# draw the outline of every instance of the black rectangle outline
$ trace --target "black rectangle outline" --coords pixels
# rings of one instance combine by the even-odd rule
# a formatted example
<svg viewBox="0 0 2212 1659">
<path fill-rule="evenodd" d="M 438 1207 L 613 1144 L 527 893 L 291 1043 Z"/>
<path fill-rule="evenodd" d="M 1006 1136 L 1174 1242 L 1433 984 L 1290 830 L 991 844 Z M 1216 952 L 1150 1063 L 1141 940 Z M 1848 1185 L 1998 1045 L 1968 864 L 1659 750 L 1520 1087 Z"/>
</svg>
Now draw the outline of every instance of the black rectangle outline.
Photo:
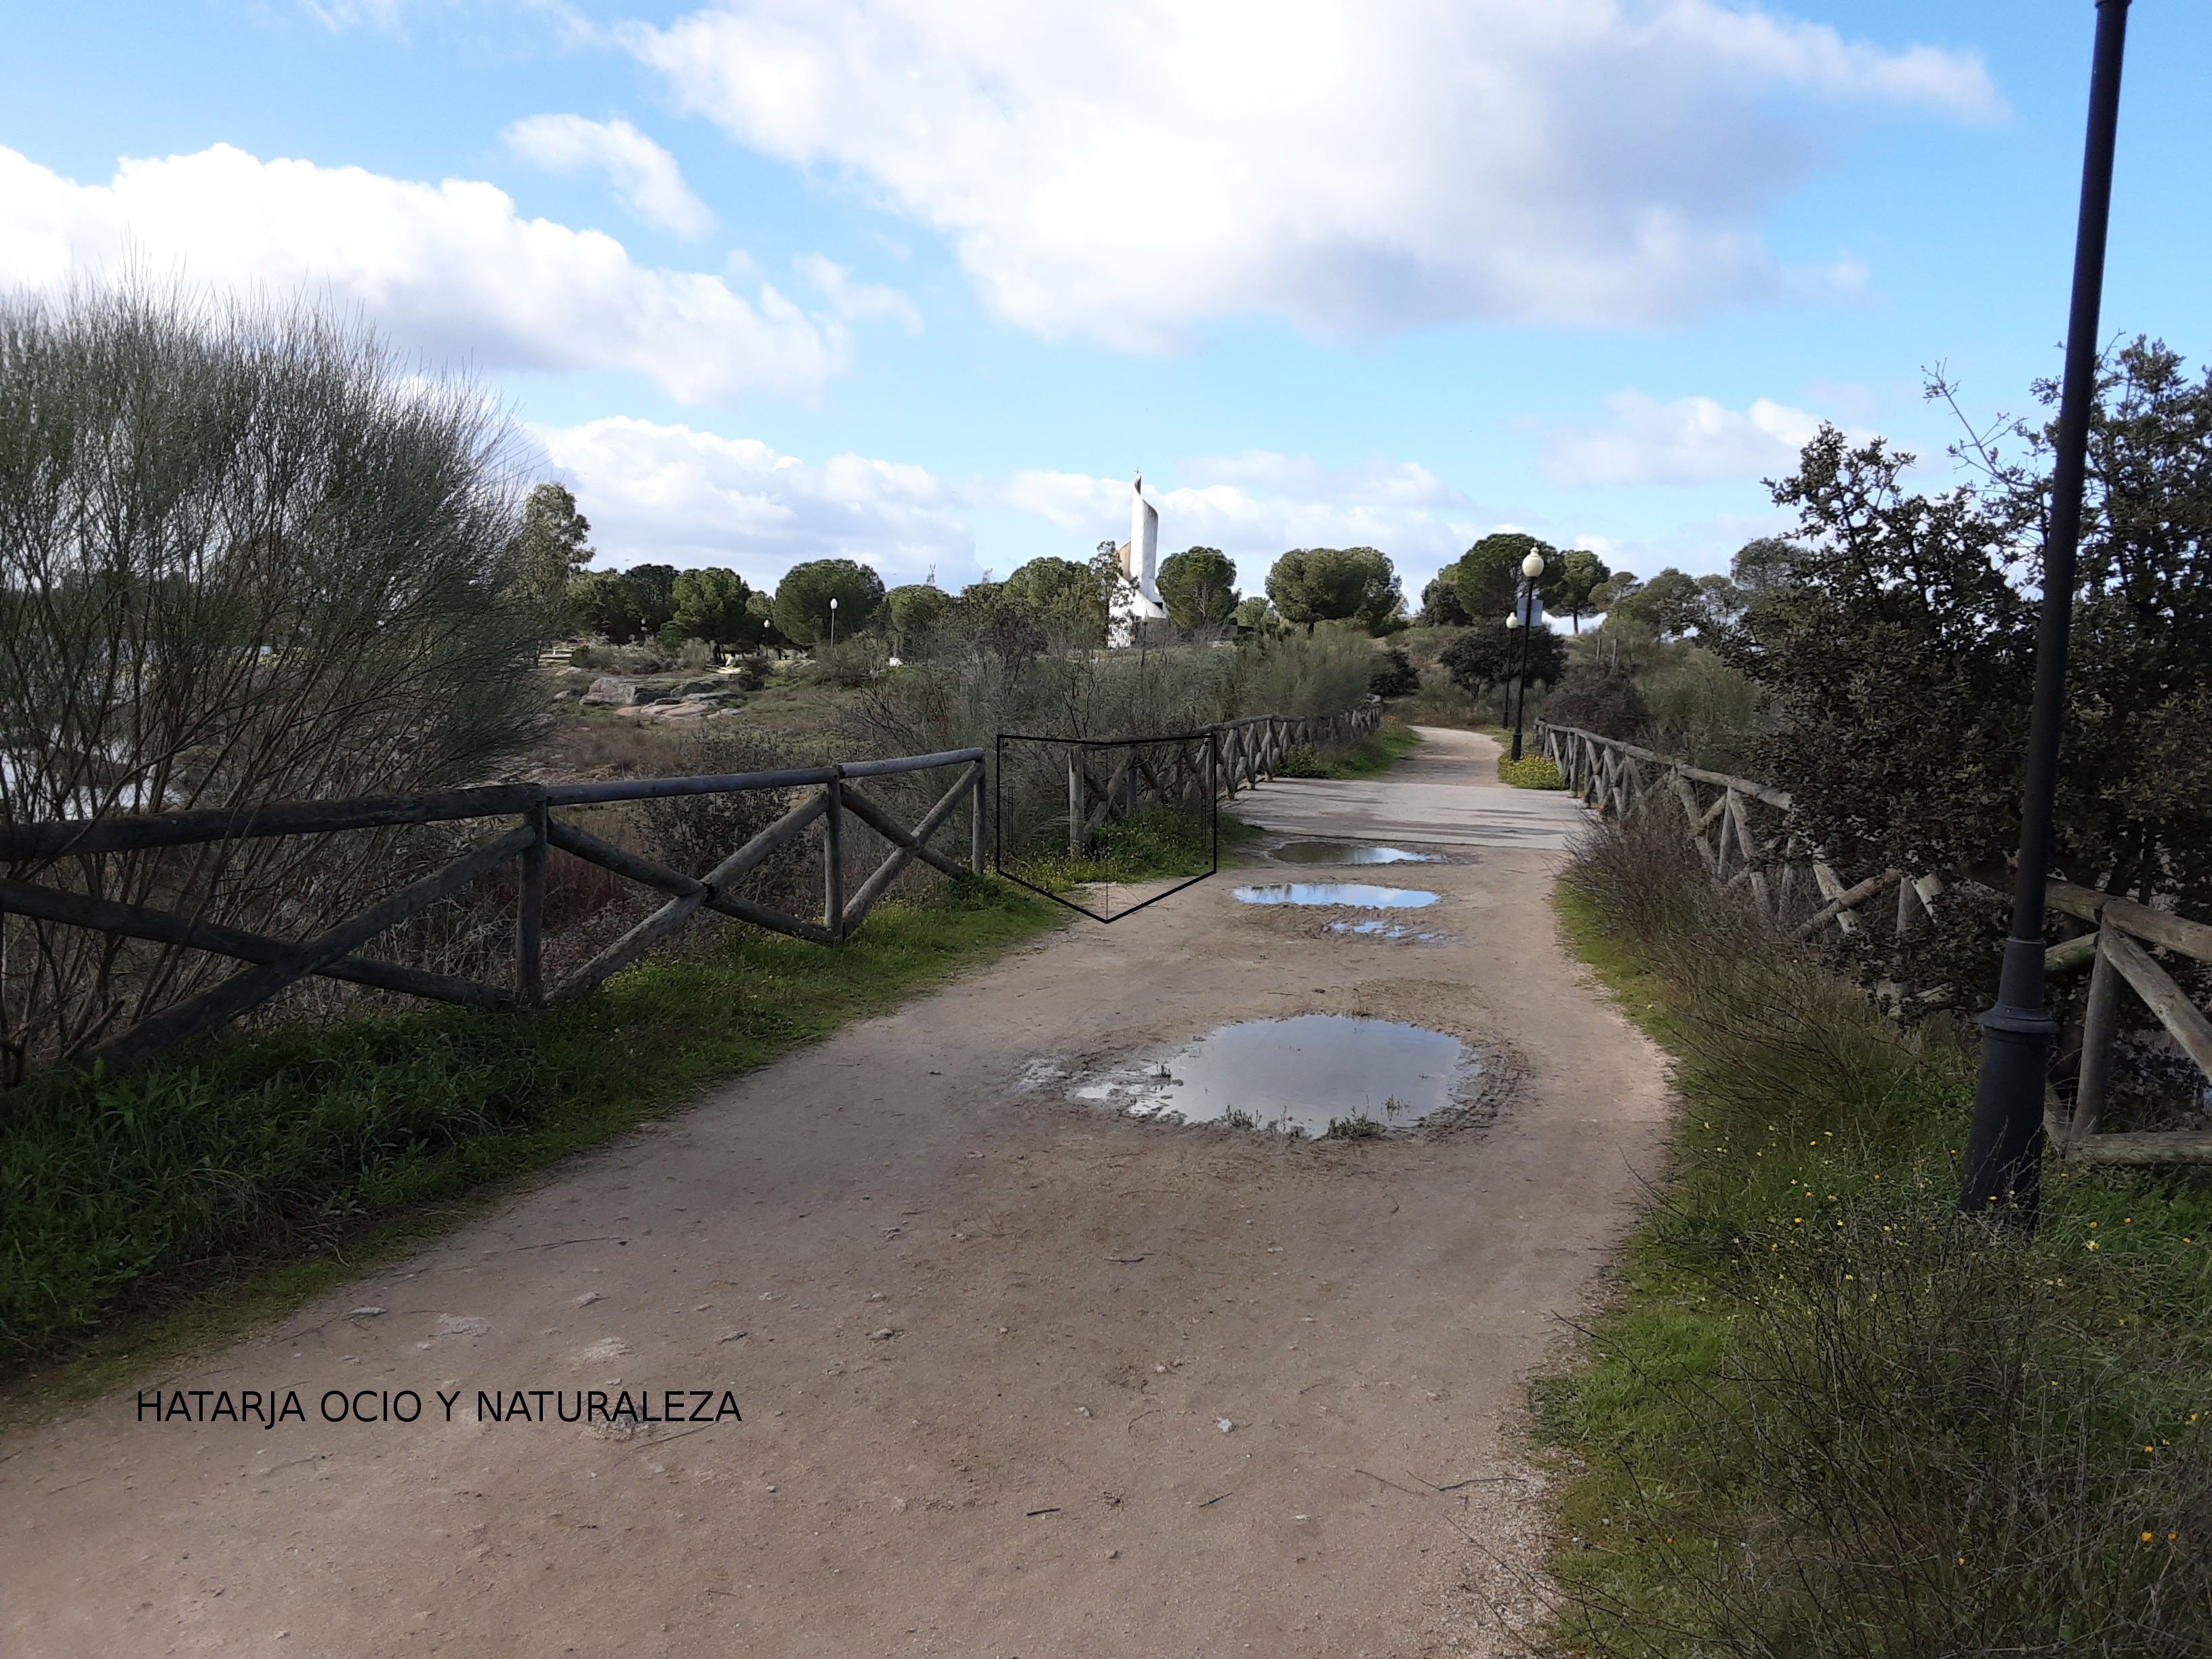
<svg viewBox="0 0 2212 1659">
<path fill-rule="evenodd" d="M 1107 926 L 1218 873 L 1218 789 L 1220 773 L 1220 738 L 1218 731 L 1209 730 L 1139 738 L 1090 739 L 1002 732 L 996 735 L 994 751 L 993 869 L 1002 878 Z M 1082 905 L 1030 883 L 1004 870 L 1002 854 L 1003 745 L 1008 739 L 1096 749 L 1190 741 L 1198 738 L 1206 739 L 1209 761 L 1208 798 L 1212 868 L 1116 915 L 1101 915 Z"/>
</svg>

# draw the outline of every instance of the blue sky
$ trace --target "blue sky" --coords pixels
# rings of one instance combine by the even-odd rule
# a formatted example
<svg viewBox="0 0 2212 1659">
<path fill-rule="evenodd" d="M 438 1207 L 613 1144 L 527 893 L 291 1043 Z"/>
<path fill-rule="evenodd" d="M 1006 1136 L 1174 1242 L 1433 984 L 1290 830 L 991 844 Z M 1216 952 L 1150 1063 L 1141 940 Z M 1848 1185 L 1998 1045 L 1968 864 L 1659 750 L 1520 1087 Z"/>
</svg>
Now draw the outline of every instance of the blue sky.
<svg viewBox="0 0 2212 1659">
<path fill-rule="evenodd" d="M 0 284 L 51 289 L 127 261 L 210 287 L 310 295 L 360 313 L 411 354 L 490 380 L 592 520 L 604 562 L 728 563 L 762 583 L 799 558 L 848 553 L 904 581 L 933 568 L 947 586 L 1123 533 L 1133 469 L 1163 509 L 1163 546 L 1221 545 L 1252 590 L 1285 547 L 1370 542 L 1395 556 L 1410 594 L 1474 537 L 1506 525 L 1602 551 L 1618 568 L 1717 569 L 1748 536 L 1783 526 L 1762 487 L 1820 418 L 1919 450 L 1930 487 L 1945 482 L 1950 416 L 1920 399 L 1922 370 L 1946 364 L 1977 414 L 2023 410 L 2063 331 L 2094 8 L 2086 0 L 1747 6 L 1712 0 L 1312 0 L 1054 7 L 1001 0 L 741 0 L 684 5 L 430 0 L 173 0 L 161 4 L 15 8 L 0 70 Z M 2205 269 L 2212 11 L 2146 0 L 2133 11 L 2106 315 L 2108 333 L 2157 333 L 2199 362 L 2212 348 L 2184 275 Z"/>
</svg>

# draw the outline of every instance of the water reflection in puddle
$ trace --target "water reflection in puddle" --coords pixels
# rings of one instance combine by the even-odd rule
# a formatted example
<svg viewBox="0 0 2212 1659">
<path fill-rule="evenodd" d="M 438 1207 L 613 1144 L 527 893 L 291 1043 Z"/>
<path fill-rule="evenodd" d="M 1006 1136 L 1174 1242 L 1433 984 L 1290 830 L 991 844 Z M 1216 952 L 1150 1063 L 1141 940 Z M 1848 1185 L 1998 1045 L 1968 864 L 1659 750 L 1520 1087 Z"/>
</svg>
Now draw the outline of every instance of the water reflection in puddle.
<svg viewBox="0 0 2212 1659">
<path fill-rule="evenodd" d="M 1340 906 L 1382 909 L 1424 908 L 1437 902 L 1437 896 L 1432 892 L 1355 883 L 1271 883 L 1235 888 L 1233 896 L 1241 902 L 1259 904 L 1291 904 L 1309 906 Z"/>
<path fill-rule="evenodd" d="M 1446 934 L 1418 931 L 1411 927 L 1376 919 L 1359 922 L 1340 921 L 1328 924 L 1328 931 L 1331 933 L 1376 937 L 1391 940 L 1411 939 L 1419 942 L 1431 942 L 1444 939 Z"/>
<path fill-rule="evenodd" d="M 1272 849 L 1267 855 L 1273 860 L 1297 864 L 1352 866 L 1386 865 L 1405 862 L 1441 862 L 1437 855 L 1409 851 L 1394 848 L 1331 842 L 1293 842 Z"/>
<path fill-rule="evenodd" d="M 1337 1123 L 1366 1133 L 1408 1126 L 1456 1104 L 1460 1090 L 1483 1071 L 1480 1054 L 1455 1037 L 1404 1024 L 1344 1016 L 1316 1014 L 1243 1022 L 1222 1027 L 1176 1054 L 1091 1075 L 1068 1091 L 1072 1099 L 1111 1106 L 1132 1116 L 1192 1123 L 1213 1122 L 1322 1137 Z"/>
</svg>

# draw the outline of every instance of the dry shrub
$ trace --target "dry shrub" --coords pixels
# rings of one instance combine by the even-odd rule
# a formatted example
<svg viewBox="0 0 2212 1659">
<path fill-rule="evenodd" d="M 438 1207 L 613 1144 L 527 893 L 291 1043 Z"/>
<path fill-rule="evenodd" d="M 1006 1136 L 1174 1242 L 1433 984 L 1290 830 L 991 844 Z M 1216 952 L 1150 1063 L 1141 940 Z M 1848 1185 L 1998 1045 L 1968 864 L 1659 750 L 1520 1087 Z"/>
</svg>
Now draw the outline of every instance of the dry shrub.
<svg viewBox="0 0 2212 1659">
<path fill-rule="evenodd" d="M 2094 1189 L 2053 1204 L 2032 1238 L 1960 1220 L 1952 1212 L 1972 1076 L 1970 1055 L 1942 1028 L 1903 1028 L 1741 894 L 1717 890 L 1674 824 L 1656 812 L 1593 830 L 1578 847 L 1567 879 L 1659 988 L 1656 1010 L 1684 1105 L 1675 1171 L 1632 1258 L 1638 1293 L 1603 1322 L 1586 1370 L 1539 1387 L 1540 1420 L 1586 1468 L 1564 1501 L 1580 1546 L 1557 1556 L 1567 1634 L 1580 1650 L 1609 1655 L 1878 1656 L 2122 1655 L 2167 1659 L 2212 1650 L 2212 1377 L 2201 1334 L 2202 1248 L 2173 1239 L 2192 1284 L 2120 1253 Z"/>
</svg>

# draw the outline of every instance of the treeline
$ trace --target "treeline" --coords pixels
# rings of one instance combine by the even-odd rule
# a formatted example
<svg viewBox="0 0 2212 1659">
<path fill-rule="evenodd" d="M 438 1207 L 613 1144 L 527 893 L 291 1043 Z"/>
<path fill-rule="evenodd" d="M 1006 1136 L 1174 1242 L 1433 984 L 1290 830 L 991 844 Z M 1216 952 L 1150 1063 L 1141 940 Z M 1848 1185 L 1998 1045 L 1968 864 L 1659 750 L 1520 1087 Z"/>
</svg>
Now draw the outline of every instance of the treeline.
<svg viewBox="0 0 2212 1659">
<path fill-rule="evenodd" d="M 733 569 L 642 563 L 621 570 L 590 570 L 589 526 L 568 489 L 548 482 L 530 492 L 515 557 L 564 630 L 628 645 L 650 641 L 670 647 L 700 640 L 720 650 L 808 649 L 836 641 L 875 637 L 900 652 L 957 611 L 967 619 L 1105 634 L 1118 596 L 1131 585 L 1106 543 L 1089 562 L 1042 556 L 1001 579 L 974 581 L 956 595 L 927 582 L 887 588 L 874 570 L 849 557 L 805 561 L 792 566 L 773 589 L 755 588 Z M 1156 575 L 1159 596 L 1176 629 L 1223 636 L 1343 622 L 1378 635 L 1408 628 L 1400 580 L 1389 556 L 1373 548 L 1291 550 L 1273 562 L 1262 593 L 1248 598 L 1237 588 L 1237 567 L 1221 550 L 1196 545 L 1164 557 Z"/>
</svg>

